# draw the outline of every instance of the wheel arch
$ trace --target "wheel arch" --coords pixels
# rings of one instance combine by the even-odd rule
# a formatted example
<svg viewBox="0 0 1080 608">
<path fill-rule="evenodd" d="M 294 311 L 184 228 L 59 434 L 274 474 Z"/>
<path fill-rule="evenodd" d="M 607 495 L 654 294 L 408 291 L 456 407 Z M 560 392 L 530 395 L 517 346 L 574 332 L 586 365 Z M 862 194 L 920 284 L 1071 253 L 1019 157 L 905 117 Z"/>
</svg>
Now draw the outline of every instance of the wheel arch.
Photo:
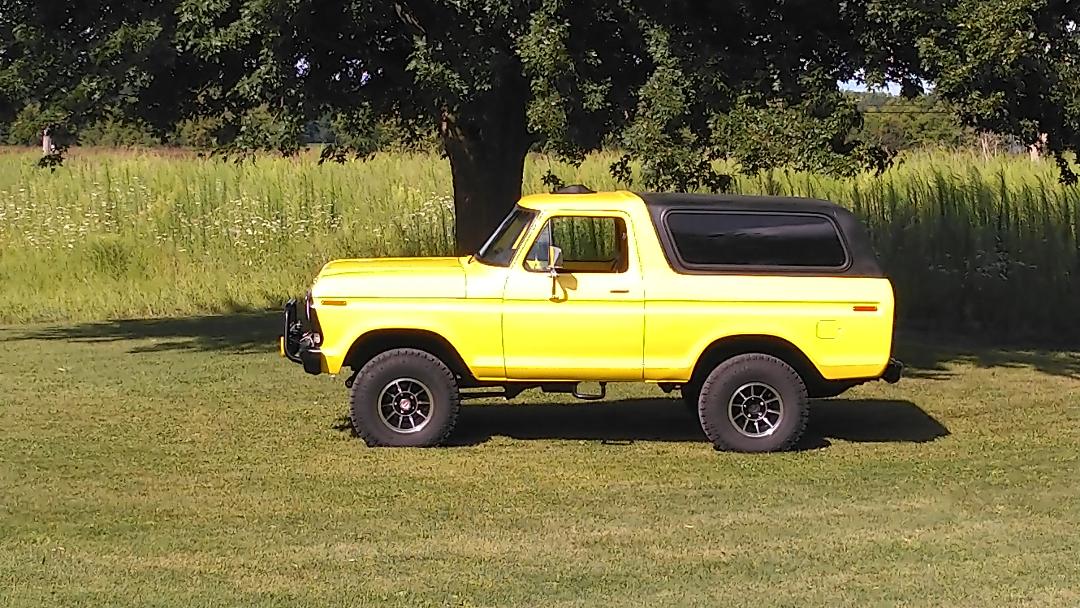
<svg viewBox="0 0 1080 608">
<path fill-rule="evenodd" d="M 833 381 L 825 379 L 816 366 L 802 350 L 790 341 L 775 335 L 758 334 L 728 336 L 716 340 L 709 344 L 698 358 L 691 374 L 691 381 L 700 385 L 708 374 L 719 364 L 735 356 L 752 353 L 759 353 L 776 357 L 791 366 L 802 379 L 811 398 L 821 398 L 835 396 L 861 382 L 855 381 Z"/>
<path fill-rule="evenodd" d="M 355 339 L 349 349 L 342 363 L 357 372 L 365 364 L 380 353 L 399 348 L 411 348 L 427 352 L 438 358 L 456 375 L 464 379 L 475 382 L 474 376 L 455 347 L 443 336 L 433 331 L 427 330 L 403 328 L 385 328 L 366 332 Z"/>
</svg>

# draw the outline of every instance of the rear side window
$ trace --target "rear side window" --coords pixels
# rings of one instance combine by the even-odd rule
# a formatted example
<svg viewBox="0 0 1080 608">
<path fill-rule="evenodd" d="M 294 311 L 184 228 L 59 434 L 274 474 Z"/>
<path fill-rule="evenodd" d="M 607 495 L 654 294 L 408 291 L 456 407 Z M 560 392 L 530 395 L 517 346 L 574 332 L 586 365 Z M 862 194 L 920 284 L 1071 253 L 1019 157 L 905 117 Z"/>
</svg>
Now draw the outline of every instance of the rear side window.
<svg viewBox="0 0 1080 608">
<path fill-rule="evenodd" d="M 666 223 L 677 253 L 685 264 L 699 266 L 746 266 L 800 268 L 841 268 L 847 265 L 847 255 L 834 223 L 826 217 L 812 214 L 701 212 L 673 211 L 666 216 Z"/>
</svg>

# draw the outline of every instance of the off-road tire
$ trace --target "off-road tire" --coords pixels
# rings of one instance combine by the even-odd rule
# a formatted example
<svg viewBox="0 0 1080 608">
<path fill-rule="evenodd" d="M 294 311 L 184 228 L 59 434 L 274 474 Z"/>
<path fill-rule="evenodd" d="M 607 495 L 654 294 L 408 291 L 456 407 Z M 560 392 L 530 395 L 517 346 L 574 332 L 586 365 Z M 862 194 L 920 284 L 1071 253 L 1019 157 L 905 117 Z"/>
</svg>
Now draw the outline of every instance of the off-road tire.
<svg viewBox="0 0 1080 608">
<path fill-rule="evenodd" d="M 772 452 L 789 450 L 795 446 L 805 430 L 809 412 L 807 389 L 800 375 L 785 362 L 773 356 L 756 353 L 735 356 L 720 363 L 708 376 L 702 386 L 698 406 L 698 415 L 705 434 L 718 450 L 741 452 Z M 730 405 L 738 390 L 751 383 L 762 383 L 774 389 L 782 400 L 781 415 L 772 434 L 760 437 L 750 437 L 740 432 L 729 416 Z"/>
<path fill-rule="evenodd" d="M 459 390 L 454 375 L 439 358 L 425 351 L 408 348 L 387 350 L 374 357 L 363 366 L 355 378 L 350 395 L 351 419 L 355 432 L 369 447 L 428 447 L 440 445 L 450 436 L 457 419 L 460 406 Z M 380 414 L 380 396 L 390 383 L 402 378 L 411 378 L 423 383 L 430 393 L 432 403 L 429 422 L 418 431 L 410 433 L 396 431 L 385 422 Z"/>
</svg>

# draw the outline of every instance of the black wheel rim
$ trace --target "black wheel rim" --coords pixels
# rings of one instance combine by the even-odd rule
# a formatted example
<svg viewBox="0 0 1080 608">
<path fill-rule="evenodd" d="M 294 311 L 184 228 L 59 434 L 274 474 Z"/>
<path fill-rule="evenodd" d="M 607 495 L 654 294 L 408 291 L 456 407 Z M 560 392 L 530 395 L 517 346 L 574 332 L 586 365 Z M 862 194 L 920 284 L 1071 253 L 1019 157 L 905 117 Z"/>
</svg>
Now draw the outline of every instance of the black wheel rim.
<svg viewBox="0 0 1080 608">
<path fill-rule="evenodd" d="M 733 393 L 728 405 L 728 417 L 734 428 L 741 434 L 750 438 L 758 438 L 770 436 L 777 430 L 784 416 L 784 405 L 779 391 L 770 385 L 760 382 L 750 382 L 741 386 Z"/>
<path fill-rule="evenodd" d="M 434 408 L 434 402 L 431 391 L 425 384 L 414 378 L 398 378 L 388 383 L 380 392 L 378 406 L 380 418 L 385 426 L 397 433 L 410 434 L 423 430 L 430 422 Z"/>
</svg>

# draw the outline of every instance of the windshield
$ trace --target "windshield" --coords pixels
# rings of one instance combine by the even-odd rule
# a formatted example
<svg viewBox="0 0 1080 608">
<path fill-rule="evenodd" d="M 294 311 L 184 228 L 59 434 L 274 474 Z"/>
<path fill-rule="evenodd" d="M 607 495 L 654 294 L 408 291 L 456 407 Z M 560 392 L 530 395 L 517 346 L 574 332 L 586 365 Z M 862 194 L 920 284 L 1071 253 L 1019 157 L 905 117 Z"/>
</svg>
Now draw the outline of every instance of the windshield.
<svg viewBox="0 0 1080 608">
<path fill-rule="evenodd" d="M 509 267 L 522 235 L 537 213 L 516 206 L 480 250 L 475 259 L 486 264 L 504 267 Z"/>
</svg>

